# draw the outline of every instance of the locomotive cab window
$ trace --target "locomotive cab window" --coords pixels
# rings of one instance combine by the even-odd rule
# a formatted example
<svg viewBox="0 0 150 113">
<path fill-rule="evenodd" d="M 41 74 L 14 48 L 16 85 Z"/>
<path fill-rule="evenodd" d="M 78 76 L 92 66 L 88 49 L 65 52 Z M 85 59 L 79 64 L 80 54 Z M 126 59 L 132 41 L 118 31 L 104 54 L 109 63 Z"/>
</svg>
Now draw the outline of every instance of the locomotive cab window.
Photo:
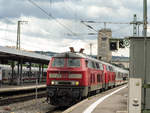
<svg viewBox="0 0 150 113">
<path fill-rule="evenodd" d="M 52 63 L 52 67 L 64 67 L 65 61 L 65 59 L 63 58 L 54 58 L 54 61 Z"/>
<path fill-rule="evenodd" d="M 68 60 L 68 67 L 80 67 L 80 59 L 70 58 Z"/>
</svg>

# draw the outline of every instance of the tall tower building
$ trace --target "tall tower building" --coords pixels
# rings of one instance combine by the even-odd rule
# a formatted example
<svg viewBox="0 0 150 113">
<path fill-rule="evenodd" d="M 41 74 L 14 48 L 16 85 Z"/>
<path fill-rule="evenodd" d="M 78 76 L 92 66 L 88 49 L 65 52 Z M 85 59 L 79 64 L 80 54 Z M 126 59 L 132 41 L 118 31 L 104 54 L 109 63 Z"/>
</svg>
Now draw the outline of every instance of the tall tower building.
<svg viewBox="0 0 150 113">
<path fill-rule="evenodd" d="M 112 52 L 110 50 L 109 39 L 112 38 L 112 33 L 111 29 L 101 29 L 100 31 L 99 29 L 98 36 L 98 52 L 97 50 L 98 54 L 97 52 L 97 58 L 104 61 L 109 62 L 111 61 L 112 56 Z"/>
</svg>

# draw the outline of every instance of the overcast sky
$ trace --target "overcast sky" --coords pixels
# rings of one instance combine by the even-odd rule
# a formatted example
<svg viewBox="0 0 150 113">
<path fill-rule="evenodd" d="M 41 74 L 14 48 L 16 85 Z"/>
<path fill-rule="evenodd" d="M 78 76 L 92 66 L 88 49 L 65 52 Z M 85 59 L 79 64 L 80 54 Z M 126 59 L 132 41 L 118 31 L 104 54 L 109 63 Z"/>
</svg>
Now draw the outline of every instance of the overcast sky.
<svg viewBox="0 0 150 113">
<path fill-rule="evenodd" d="M 131 22 L 133 19 L 133 14 L 137 14 L 138 20 L 142 21 L 142 10 L 143 0 L 0 0 L 0 46 L 16 46 L 17 28 L 17 21 L 20 20 L 24 21 L 28 21 L 28 23 L 21 23 L 21 48 L 29 50 L 37 50 L 59 52 L 64 52 L 70 50 L 67 48 L 73 46 L 77 52 L 81 48 L 85 48 L 85 53 L 90 54 L 90 48 L 89 44 L 91 43 L 93 44 L 92 53 L 96 55 L 97 53 L 97 35 L 89 36 L 88 33 L 97 33 L 97 32 L 87 27 L 80 22 L 82 20 L 87 21 L 85 20 L 90 20 L 98 22 L 114 22 L 121 23 Z M 124 24 L 106 24 L 106 27 L 112 29 L 112 36 L 115 38 L 123 38 L 132 35 L 132 25 Z M 92 27 L 97 31 L 105 27 L 103 23 L 86 23 Z M 113 55 L 125 56 L 129 56 L 128 49 L 127 47 L 125 50 L 119 50 L 119 52 L 113 52 Z M 148 0 L 148 10 L 150 3 Z M 149 14 L 148 16 L 148 22 L 149 20 Z M 141 27 L 140 31 L 142 29 L 142 25 Z"/>
</svg>

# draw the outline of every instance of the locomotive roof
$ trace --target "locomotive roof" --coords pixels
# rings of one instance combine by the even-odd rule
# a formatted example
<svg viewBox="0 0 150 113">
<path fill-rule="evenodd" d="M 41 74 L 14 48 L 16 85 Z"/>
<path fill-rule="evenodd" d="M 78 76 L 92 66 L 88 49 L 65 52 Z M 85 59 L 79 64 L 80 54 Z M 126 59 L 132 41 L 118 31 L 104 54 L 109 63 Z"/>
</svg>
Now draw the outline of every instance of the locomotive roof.
<svg viewBox="0 0 150 113">
<path fill-rule="evenodd" d="M 58 57 L 62 58 L 66 57 L 70 58 L 68 57 L 75 58 L 84 58 L 88 60 L 90 60 L 101 63 L 107 65 L 111 66 L 115 68 L 117 67 L 118 70 L 123 70 L 128 71 L 124 69 L 113 65 L 109 63 L 102 61 L 99 60 L 91 57 L 85 54 L 76 52 L 63 52 L 65 53 L 60 53 L 55 55 L 54 57 L 60 58 Z"/>
<path fill-rule="evenodd" d="M 60 53 L 55 55 L 54 57 L 63 57 L 61 58 L 65 57 L 78 58 L 87 58 L 88 56 L 84 54 L 78 53 L 74 53 L 76 52 L 72 53 L 74 52 L 63 52 L 65 53 Z"/>
<path fill-rule="evenodd" d="M 89 56 L 85 54 L 79 53 L 68 52 L 64 52 L 64 53 L 57 54 L 53 57 L 59 57 L 64 58 L 62 57 L 66 57 L 70 58 L 68 57 L 75 58 L 82 58 L 89 59 L 93 61 L 100 62 L 103 64 L 112 65 L 103 61 L 98 60 Z"/>
</svg>

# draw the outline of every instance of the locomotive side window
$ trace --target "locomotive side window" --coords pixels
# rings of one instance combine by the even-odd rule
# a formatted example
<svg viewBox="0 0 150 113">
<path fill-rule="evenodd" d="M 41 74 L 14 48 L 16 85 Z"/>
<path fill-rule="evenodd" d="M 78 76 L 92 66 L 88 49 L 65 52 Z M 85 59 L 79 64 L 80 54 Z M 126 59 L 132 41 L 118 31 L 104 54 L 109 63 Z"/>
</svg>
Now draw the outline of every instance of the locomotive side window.
<svg viewBox="0 0 150 113">
<path fill-rule="evenodd" d="M 99 65 L 100 64 L 96 63 L 96 68 L 99 69 L 100 69 Z"/>
<path fill-rule="evenodd" d="M 95 74 L 93 74 L 93 83 L 95 83 Z"/>
<path fill-rule="evenodd" d="M 92 83 L 92 73 L 90 76 L 90 83 Z"/>
<path fill-rule="evenodd" d="M 111 66 L 108 66 L 110 71 L 113 72 L 113 70 Z"/>
<path fill-rule="evenodd" d="M 108 66 L 109 70 L 110 72 L 111 70 L 111 66 Z"/>
<path fill-rule="evenodd" d="M 99 64 L 100 70 L 104 70 L 103 67 L 103 66 L 100 62 Z"/>
<path fill-rule="evenodd" d="M 99 73 L 97 76 L 97 82 L 101 82 L 101 78 Z"/>
<path fill-rule="evenodd" d="M 64 58 L 54 58 L 54 61 L 52 63 L 52 67 L 64 67 L 65 62 Z"/>
<path fill-rule="evenodd" d="M 69 58 L 68 61 L 68 66 L 71 67 L 80 67 L 80 59 L 75 59 Z"/>
<path fill-rule="evenodd" d="M 96 67 L 94 62 L 92 62 L 92 68 L 94 68 L 95 70 Z"/>
<path fill-rule="evenodd" d="M 109 68 L 108 64 L 107 66 L 106 64 L 106 70 L 109 71 L 110 71 Z"/>
<path fill-rule="evenodd" d="M 90 78 L 90 82 L 93 83 L 95 83 L 95 74 L 91 74 Z"/>
<path fill-rule="evenodd" d="M 88 64 L 88 68 L 92 68 L 92 63 L 89 59 Z"/>
</svg>

